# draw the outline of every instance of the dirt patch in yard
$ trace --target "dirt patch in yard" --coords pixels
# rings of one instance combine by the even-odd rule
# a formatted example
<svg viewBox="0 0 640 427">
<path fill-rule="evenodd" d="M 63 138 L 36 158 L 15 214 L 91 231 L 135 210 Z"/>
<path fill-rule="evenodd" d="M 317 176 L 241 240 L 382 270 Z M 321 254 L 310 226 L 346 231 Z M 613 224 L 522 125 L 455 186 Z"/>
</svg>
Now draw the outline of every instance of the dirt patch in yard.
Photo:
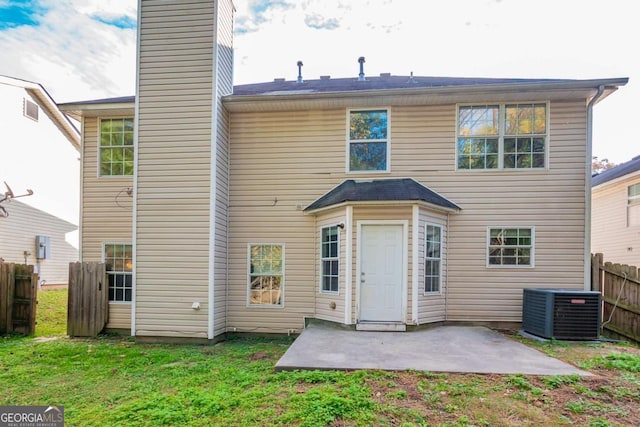
<svg viewBox="0 0 640 427">
<path fill-rule="evenodd" d="M 391 425 L 400 425 L 411 419 L 431 425 L 525 426 L 569 425 L 602 426 L 621 426 L 640 425 L 640 348 L 629 346 L 622 346 L 611 343 L 580 344 L 576 343 L 533 343 L 525 339 L 518 339 L 548 354 L 594 374 L 588 378 L 576 375 L 566 376 L 485 375 L 477 374 L 448 374 L 413 372 L 386 373 L 382 378 L 368 378 L 367 383 L 371 389 L 373 397 L 382 409 Z"/>
</svg>

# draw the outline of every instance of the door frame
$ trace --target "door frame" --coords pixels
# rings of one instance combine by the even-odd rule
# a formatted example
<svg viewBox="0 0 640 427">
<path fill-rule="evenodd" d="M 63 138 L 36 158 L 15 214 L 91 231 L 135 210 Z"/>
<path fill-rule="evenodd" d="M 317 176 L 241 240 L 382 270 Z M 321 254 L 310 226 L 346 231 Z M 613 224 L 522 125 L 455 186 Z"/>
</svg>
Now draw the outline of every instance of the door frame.
<svg viewBox="0 0 640 427">
<path fill-rule="evenodd" d="M 409 220 L 360 220 L 356 222 L 357 230 L 356 264 L 355 289 L 356 293 L 355 297 L 356 313 L 356 323 L 360 323 L 360 314 L 361 302 L 360 298 L 361 290 L 361 284 L 360 280 L 361 274 L 361 260 L 362 252 L 361 248 L 362 242 L 362 227 L 368 225 L 402 225 L 402 255 L 401 304 L 401 322 L 406 325 L 407 319 L 407 303 L 408 297 L 407 286 L 408 264 L 408 238 Z"/>
</svg>

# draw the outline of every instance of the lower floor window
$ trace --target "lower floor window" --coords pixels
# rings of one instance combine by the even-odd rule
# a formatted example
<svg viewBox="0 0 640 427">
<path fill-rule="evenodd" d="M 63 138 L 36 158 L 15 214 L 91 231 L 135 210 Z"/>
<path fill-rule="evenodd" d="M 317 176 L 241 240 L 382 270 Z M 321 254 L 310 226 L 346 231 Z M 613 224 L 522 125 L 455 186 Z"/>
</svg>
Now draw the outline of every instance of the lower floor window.
<svg viewBox="0 0 640 427">
<path fill-rule="evenodd" d="M 321 248 L 322 284 L 321 288 L 323 292 L 332 292 L 337 293 L 339 290 L 339 260 L 338 256 L 339 244 L 339 235 L 337 226 L 331 226 L 329 227 L 322 228 L 321 237 Z"/>
<path fill-rule="evenodd" d="M 104 244 L 104 259 L 109 287 L 109 301 L 118 302 L 132 302 L 132 244 L 119 244 Z"/>
<path fill-rule="evenodd" d="M 493 228 L 489 228 L 488 261 L 488 266 L 524 266 L 526 267 L 533 266 L 533 252 L 534 232 L 533 228 Z"/>
<path fill-rule="evenodd" d="M 425 230 L 425 272 L 424 270 L 425 284 L 424 291 L 425 293 L 436 292 L 440 292 L 442 253 L 442 229 L 440 226 L 432 225 L 426 225 Z"/>
<path fill-rule="evenodd" d="M 282 306 L 282 294 L 284 286 L 284 246 L 276 244 L 251 244 L 249 248 L 249 305 Z"/>
</svg>

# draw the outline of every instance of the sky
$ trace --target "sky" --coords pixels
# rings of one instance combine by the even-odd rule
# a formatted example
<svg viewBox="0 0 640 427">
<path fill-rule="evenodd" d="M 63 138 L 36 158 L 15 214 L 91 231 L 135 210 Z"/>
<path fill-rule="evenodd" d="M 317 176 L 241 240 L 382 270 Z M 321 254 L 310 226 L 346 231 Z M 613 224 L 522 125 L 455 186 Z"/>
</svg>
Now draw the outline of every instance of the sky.
<svg viewBox="0 0 640 427">
<path fill-rule="evenodd" d="M 304 61 L 302 73 L 305 79 L 316 79 L 323 74 L 335 77 L 356 77 L 359 71 L 358 56 L 366 57 L 365 74 L 371 76 L 380 74 L 459 77 L 494 77 L 587 79 L 629 77 L 629 83 L 594 108 L 593 154 L 619 164 L 640 154 L 640 137 L 633 126 L 640 108 L 640 26 L 637 21 L 637 0 L 235 0 L 234 53 L 234 84 L 271 81 L 275 78 L 294 80 L 297 76 L 297 61 Z M 135 94 L 135 73 L 137 0 L 0 0 L 0 74 L 41 83 L 58 103 Z"/>
</svg>

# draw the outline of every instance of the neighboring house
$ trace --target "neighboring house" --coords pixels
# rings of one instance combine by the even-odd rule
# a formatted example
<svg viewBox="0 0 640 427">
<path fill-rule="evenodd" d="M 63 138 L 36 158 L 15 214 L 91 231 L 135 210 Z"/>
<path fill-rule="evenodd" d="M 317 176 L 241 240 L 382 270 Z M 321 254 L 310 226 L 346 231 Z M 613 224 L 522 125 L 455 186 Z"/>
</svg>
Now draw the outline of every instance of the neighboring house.
<svg viewBox="0 0 640 427">
<path fill-rule="evenodd" d="M 0 195 L 6 190 L 2 181 L 6 181 L 16 193 L 24 193 L 26 189 L 32 189 L 35 193 L 23 202 L 73 223 L 77 223 L 80 192 L 79 187 L 79 165 L 80 133 L 69 117 L 60 111 L 55 102 L 42 85 L 12 77 L 0 76 L 0 126 L 4 136 L 0 141 L 0 149 L 2 153 L 2 165 L 0 169 Z"/>
<path fill-rule="evenodd" d="M 589 288 L 590 179 L 592 106 L 627 82 L 627 78 L 582 80 L 443 78 L 381 75 L 347 78 L 272 82 L 232 87 L 232 2 L 192 1 L 186 10 L 179 1 L 140 1 L 137 97 L 67 103 L 60 108 L 82 121 L 82 179 L 81 260 L 107 262 L 111 297 L 108 328 L 128 330 L 139 339 L 217 338 L 228 332 L 299 332 L 310 317 L 363 328 L 394 328 L 444 321 L 521 322 L 523 287 Z"/>
<path fill-rule="evenodd" d="M 80 146 L 80 133 L 69 117 L 60 111 L 57 105 L 41 84 L 0 75 L 0 126 L 3 136 L 0 142 L 2 161 L 0 168 L 0 196 L 4 196 L 6 189 L 3 181 L 9 185 L 16 195 L 26 194 L 28 188 L 33 190 L 33 195 L 19 200 L 27 205 L 14 201 L 2 203 L 10 217 L 0 217 L 0 225 L 3 231 L 3 238 L 0 242 L 0 257 L 12 262 L 25 262 L 24 251 L 31 252 L 25 261 L 35 265 L 39 263 L 32 248 L 35 244 L 35 236 L 41 233 L 50 237 L 62 235 L 77 228 L 69 223 L 77 223 L 80 191 L 78 153 Z M 66 272 L 63 276 L 57 272 L 49 274 L 47 264 L 77 260 L 77 251 L 74 257 L 65 245 L 55 242 L 51 248 L 61 248 L 51 253 L 55 260 L 49 259 L 40 263 L 43 267 L 41 280 L 51 283 L 67 283 Z M 24 215 L 34 215 L 25 219 Z"/>
<path fill-rule="evenodd" d="M 35 270 L 39 275 L 40 285 L 66 285 L 68 281 L 69 262 L 78 261 L 78 250 L 65 240 L 66 234 L 77 229 L 75 225 L 16 200 L 3 204 L 10 213 L 9 217 L 0 217 L 0 257 L 4 262 L 17 263 L 27 263 L 35 266 Z"/>
<path fill-rule="evenodd" d="M 629 265 L 640 266 L 640 156 L 636 156 L 631 160 L 603 172 L 593 177 L 592 182 L 592 233 L 591 248 L 593 253 L 603 253 L 606 261 Z"/>
</svg>

